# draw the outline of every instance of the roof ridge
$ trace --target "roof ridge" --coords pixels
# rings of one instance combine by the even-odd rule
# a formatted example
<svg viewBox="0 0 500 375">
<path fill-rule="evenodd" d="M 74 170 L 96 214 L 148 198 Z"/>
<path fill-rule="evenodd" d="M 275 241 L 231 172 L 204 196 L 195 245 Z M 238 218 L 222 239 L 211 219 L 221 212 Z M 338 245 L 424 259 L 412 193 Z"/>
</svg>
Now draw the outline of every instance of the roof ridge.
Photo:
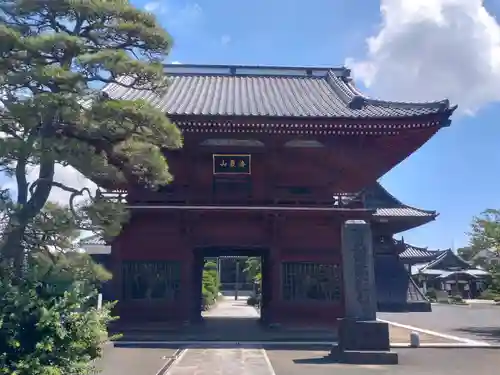
<svg viewBox="0 0 500 375">
<path fill-rule="evenodd" d="M 439 254 L 437 258 L 431 262 L 421 269 L 423 270 L 438 264 L 446 257 L 446 255 L 450 253 L 450 252 L 460 260 L 465 262 L 466 264 L 470 264 L 470 263 L 466 261 L 457 254 L 454 253 L 450 247 L 450 249 L 442 250 L 441 254 Z"/>
<path fill-rule="evenodd" d="M 168 75 L 209 75 L 232 76 L 274 76 L 278 77 L 287 76 L 313 78 L 324 78 L 330 71 L 342 76 L 350 73 L 345 66 L 334 67 L 328 66 L 323 67 L 311 66 L 291 66 L 269 65 L 241 65 L 235 64 L 231 65 L 217 64 L 164 64 L 164 72 Z M 295 71 L 298 74 L 290 74 Z M 279 74 L 281 70 L 284 74 Z M 258 72 L 266 72 L 260 74 Z M 315 75 L 314 73 L 320 73 Z M 253 71 L 256 73 L 251 73 Z"/>
<path fill-rule="evenodd" d="M 342 90 L 341 85 L 343 81 L 343 79 L 338 77 L 330 71 L 326 75 L 325 79 L 328 84 L 337 95 L 344 103 L 344 104 L 348 106 L 352 101 L 352 97 L 348 95 L 350 94 L 344 90 Z"/>
</svg>

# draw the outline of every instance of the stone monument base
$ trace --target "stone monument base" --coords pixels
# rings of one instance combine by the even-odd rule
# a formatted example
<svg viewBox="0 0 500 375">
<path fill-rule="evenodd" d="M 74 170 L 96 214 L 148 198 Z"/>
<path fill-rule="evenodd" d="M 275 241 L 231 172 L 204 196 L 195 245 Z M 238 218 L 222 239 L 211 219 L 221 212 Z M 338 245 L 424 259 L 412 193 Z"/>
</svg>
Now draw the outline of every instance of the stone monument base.
<svg viewBox="0 0 500 375">
<path fill-rule="evenodd" d="M 360 364 L 398 364 L 398 354 L 390 351 L 390 343 L 389 328 L 388 324 L 376 321 L 361 321 L 353 319 L 344 318 L 339 320 L 339 324 L 338 345 L 333 348 L 330 354 L 331 358 L 343 363 Z"/>
</svg>

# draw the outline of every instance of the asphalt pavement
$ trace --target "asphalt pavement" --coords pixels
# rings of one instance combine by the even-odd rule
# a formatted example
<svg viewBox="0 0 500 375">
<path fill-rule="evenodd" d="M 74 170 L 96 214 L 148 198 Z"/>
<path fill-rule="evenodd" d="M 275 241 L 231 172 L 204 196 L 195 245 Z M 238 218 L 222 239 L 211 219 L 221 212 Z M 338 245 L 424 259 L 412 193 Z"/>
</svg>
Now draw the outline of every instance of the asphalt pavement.
<svg viewBox="0 0 500 375">
<path fill-rule="evenodd" d="M 174 349 L 117 348 L 110 347 L 106 356 L 100 363 L 99 369 L 102 375 L 189 375 L 193 374 L 206 375 L 228 374 L 257 375 L 368 375 L 372 374 L 391 375 L 496 375 L 500 366 L 500 349 L 470 349 L 466 348 L 454 349 L 397 349 L 400 365 L 352 365 L 335 363 L 327 358 L 328 350 L 299 350 L 293 349 L 281 350 L 250 348 L 189 348 L 165 373 L 161 372 L 169 357 L 174 354 Z"/>
<path fill-rule="evenodd" d="M 446 334 L 494 344 L 500 344 L 500 306 L 482 304 L 458 305 L 443 305 L 432 305 L 433 311 L 429 313 L 423 312 L 397 313 L 379 313 L 378 318 L 437 332 Z"/>
<path fill-rule="evenodd" d="M 158 374 L 176 352 L 176 348 L 168 349 L 144 348 L 119 348 L 109 344 L 104 347 L 103 357 L 96 362 L 96 366 L 97 370 L 100 375 L 154 375 Z"/>
<path fill-rule="evenodd" d="M 371 374 L 392 375 L 477 375 L 492 375 L 497 373 L 500 366 L 500 349 L 474 349 L 468 348 L 452 349 L 448 348 L 438 349 L 396 349 L 400 356 L 400 364 L 396 366 L 352 365 L 338 364 L 324 358 L 328 353 L 327 349 L 321 350 L 308 347 L 283 349 L 239 346 L 214 348 L 204 346 L 186 349 L 164 375 L 213 374 L 278 375 L 329 375 L 333 373 L 339 375 L 367 375 Z M 500 344 L 500 306 L 475 304 L 470 306 L 434 305 L 432 313 L 381 313 L 378 318 L 437 332 L 491 343 Z M 116 347 L 108 344 L 104 350 L 104 357 L 96 363 L 101 375 L 158 375 L 164 367 L 177 352 L 179 347 L 164 348 L 144 347 Z M 241 306 L 228 300 L 228 304 L 223 304 L 209 315 L 229 316 L 229 310 L 238 308 L 240 316 L 249 306 Z M 249 318 L 255 318 L 255 311 L 247 313 Z"/>
<path fill-rule="evenodd" d="M 499 373 L 500 361 L 500 350 L 496 349 L 403 349 L 397 350 L 399 357 L 399 365 L 358 365 L 336 364 L 325 358 L 325 352 L 321 351 L 267 350 L 267 355 L 274 370 L 275 375 L 360 375 L 469 375 L 493 375 Z"/>
</svg>

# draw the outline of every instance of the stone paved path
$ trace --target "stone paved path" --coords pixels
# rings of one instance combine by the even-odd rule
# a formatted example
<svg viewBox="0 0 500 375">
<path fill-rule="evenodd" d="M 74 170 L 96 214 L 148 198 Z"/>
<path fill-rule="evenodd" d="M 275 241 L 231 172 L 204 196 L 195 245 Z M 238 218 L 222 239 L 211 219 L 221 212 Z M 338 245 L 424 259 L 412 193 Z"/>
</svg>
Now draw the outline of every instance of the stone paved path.
<svg viewBox="0 0 500 375">
<path fill-rule="evenodd" d="M 259 347 L 251 348 L 224 348 L 192 348 L 186 349 L 182 355 L 167 372 L 168 375 L 268 375 L 274 375 L 274 372 L 267 357 L 266 351 Z M 255 308 L 247 305 L 245 299 L 234 300 L 234 297 L 223 297 L 215 307 L 203 314 L 208 323 L 211 318 L 259 319 L 259 314 Z"/>
<path fill-rule="evenodd" d="M 246 299 L 235 300 L 234 297 L 221 297 L 217 304 L 211 309 L 203 313 L 204 318 L 249 318 L 258 319 L 260 315 L 256 309 L 252 306 L 247 305 Z"/>
<path fill-rule="evenodd" d="M 258 348 L 253 349 L 245 348 L 211 348 L 207 349 L 186 349 L 182 356 L 173 365 L 167 372 L 167 375 L 266 375 L 274 375 L 274 371 L 268 359 L 265 350 Z"/>
</svg>

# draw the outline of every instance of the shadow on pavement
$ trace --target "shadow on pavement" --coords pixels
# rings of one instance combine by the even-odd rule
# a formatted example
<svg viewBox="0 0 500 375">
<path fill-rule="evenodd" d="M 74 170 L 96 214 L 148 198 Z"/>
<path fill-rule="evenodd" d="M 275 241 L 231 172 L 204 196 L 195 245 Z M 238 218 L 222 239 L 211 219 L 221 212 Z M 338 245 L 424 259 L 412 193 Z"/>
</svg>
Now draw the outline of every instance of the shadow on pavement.
<svg viewBox="0 0 500 375">
<path fill-rule="evenodd" d="M 188 348 L 203 349 L 255 349 L 257 348 L 271 351 L 274 350 L 287 350 L 291 349 L 295 351 L 325 351 L 327 354 L 331 349 L 333 345 L 325 343 L 303 344 L 299 344 L 295 343 L 291 344 L 281 343 L 247 343 L 243 342 L 239 343 L 229 342 L 204 342 L 190 343 L 186 342 L 181 344 L 177 343 L 149 342 L 116 342 L 112 344 L 116 348 L 154 349 L 184 349 Z"/>
<path fill-rule="evenodd" d="M 171 341 L 179 342 L 189 341 L 195 343 L 202 341 L 260 342 L 278 341 L 293 342 L 321 342 L 326 343 L 335 342 L 337 338 L 336 328 L 328 327 L 300 327 L 283 325 L 279 327 L 270 327 L 260 322 L 259 317 L 207 317 L 201 323 L 184 326 L 170 326 L 159 323 L 148 323 L 116 327 L 110 332 L 124 335 L 117 341 Z"/>
<path fill-rule="evenodd" d="M 486 341 L 492 341 L 500 344 L 500 326 L 495 327 L 467 327 L 458 329 L 455 331 L 471 334 L 480 338 Z"/>
<path fill-rule="evenodd" d="M 316 365 L 321 364 L 331 364 L 337 362 L 332 359 L 332 358 L 326 356 L 322 357 L 306 358 L 295 359 L 292 361 L 296 364 L 312 364 Z"/>
</svg>

